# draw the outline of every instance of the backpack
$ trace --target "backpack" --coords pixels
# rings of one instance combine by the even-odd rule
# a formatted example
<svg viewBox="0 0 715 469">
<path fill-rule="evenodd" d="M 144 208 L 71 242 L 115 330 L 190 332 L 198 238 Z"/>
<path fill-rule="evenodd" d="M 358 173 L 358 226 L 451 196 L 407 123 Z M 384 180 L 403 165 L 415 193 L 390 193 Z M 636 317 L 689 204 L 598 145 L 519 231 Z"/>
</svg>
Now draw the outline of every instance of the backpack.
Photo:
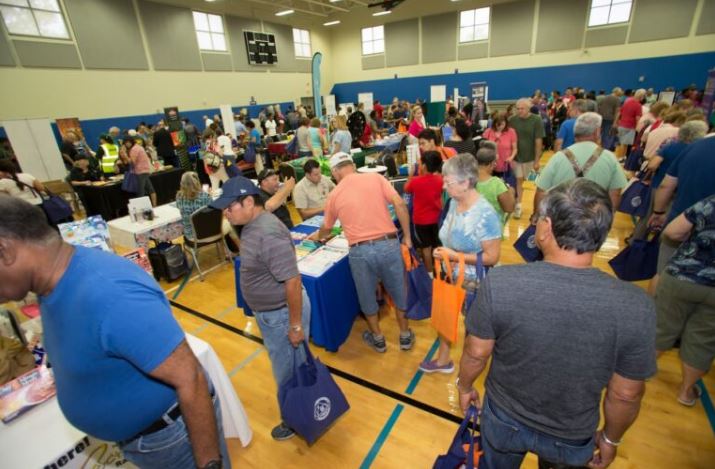
<svg viewBox="0 0 715 469">
<path fill-rule="evenodd" d="M 185 275 L 188 271 L 188 264 L 181 246 L 170 242 L 160 242 L 148 250 L 148 255 L 153 271 L 154 277 L 158 282 L 162 277 L 171 282 Z"/>
</svg>

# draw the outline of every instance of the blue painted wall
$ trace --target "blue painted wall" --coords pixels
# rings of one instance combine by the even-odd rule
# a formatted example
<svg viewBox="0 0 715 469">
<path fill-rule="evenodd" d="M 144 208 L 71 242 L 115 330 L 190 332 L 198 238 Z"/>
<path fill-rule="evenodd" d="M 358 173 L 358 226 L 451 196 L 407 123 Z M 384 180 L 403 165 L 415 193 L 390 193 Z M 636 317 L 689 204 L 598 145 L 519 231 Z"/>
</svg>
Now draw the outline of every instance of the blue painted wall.
<svg viewBox="0 0 715 469">
<path fill-rule="evenodd" d="M 489 85 L 489 100 L 509 100 L 531 95 L 536 88 L 545 91 L 558 90 L 562 91 L 568 86 L 579 86 L 589 90 L 610 90 L 614 87 L 631 88 L 650 87 L 659 90 L 672 86 L 679 90 L 693 83 L 704 89 L 708 70 L 715 67 L 715 52 L 702 53 L 643 59 L 547 67 L 487 71 L 402 78 L 397 78 L 357 82 L 339 83 L 334 85 L 331 94 L 335 94 L 337 103 L 356 102 L 359 92 L 372 92 L 375 98 L 384 103 L 389 102 L 396 96 L 412 102 L 419 98 L 429 101 L 431 85 L 443 84 L 447 86 L 447 94 L 451 95 L 456 86 L 461 96 L 471 95 L 470 82 L 486 81 Z M 646 77 L 642 83 L 638 81 L 640 76 Z"/>
</svg>

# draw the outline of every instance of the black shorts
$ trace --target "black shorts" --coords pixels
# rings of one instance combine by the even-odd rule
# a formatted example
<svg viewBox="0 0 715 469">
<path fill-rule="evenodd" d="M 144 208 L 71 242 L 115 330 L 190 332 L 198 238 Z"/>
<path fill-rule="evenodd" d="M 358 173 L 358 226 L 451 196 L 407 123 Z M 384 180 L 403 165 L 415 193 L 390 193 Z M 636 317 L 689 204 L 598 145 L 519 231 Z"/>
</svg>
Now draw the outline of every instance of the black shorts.
<svg viewBox="0 0 715 469">
<path fill-rule="evenodd" d="M 438 224 L 431 224 L 429 225 L 414 225 L 416 238 L 413 241 L 416 248 L 435 248 L 441 246 L 438 234 L 439 232 L 439 228 Z"/>
</svg>

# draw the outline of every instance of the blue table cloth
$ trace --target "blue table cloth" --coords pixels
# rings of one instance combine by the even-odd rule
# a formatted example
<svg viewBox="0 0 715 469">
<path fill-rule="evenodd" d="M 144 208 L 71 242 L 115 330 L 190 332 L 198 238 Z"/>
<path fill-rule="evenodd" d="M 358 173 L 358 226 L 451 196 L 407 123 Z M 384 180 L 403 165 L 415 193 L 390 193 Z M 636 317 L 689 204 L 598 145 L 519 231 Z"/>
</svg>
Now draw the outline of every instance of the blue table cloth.
<svg viewBox="0 0 715 469">
<path fill-rule="evenodd" d="M 311 301 L 311 316 L 310 335 L 314 344 L 323 347 L 330 352 L 337 352 L 339 347 L 343 344 L 349 335 L 356 316 L 360 313 L 359 302 L 347 255 L 318 277 L 301 275 L 303 285 Z M 246 306 L 240 290 L 240 258 L 235 258 L 234 265 L 237 306 L 243 308 L 246 315 L 253 316 L 252 312 Z M 316 226 L 298 225 L 290 231 L 311 234 L 317 230 Z"/>
</svg>

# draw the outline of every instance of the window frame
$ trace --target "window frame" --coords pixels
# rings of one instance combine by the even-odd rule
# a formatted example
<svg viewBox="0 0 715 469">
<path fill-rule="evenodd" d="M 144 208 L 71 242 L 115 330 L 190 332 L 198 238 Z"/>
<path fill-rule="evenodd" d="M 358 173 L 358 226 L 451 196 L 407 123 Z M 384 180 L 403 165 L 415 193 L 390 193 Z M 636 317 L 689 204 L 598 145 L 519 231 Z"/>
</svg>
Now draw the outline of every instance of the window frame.
<svg viewBox="0 0 715 469">
<path fill-rule="evenodd" d="M 458 38 L 458 44 L 468 44 L 489 41 L 491 33 L 491 15 L 492 11 L 491 6 L 488 6 L 459 11 Z M 478 10 L 487 10 L 487 23 L 476 23 L 476 15 Z M 472 24 L 464 25 L 462 23 L 462 14 L 468 12 L 473 13 L 474 22 Z M 476 34 L 477 28 L 485 25 L 487 29 L 487 33 L 485 38 L 475 38 Z M 472 29 L 472 40 L 462 41 L 462 30 L 466 29 Z"/>
<path fill-rule="evenodd" d="M 31 34 L 11 32 L 5 19 L 5 16 L 0 13 L 5 28 L 9 36 L 25 39 L 37 39 L 49 41 L 74 42 L 72 32 L 61 0 L 56 0 L 57 6 L 57 11 L 32 6 L 31 0 L 25 0 L 27 5 L 18 5 L 6 0 L 0 0 L 0 7 L 16 8 L 29 11 L 32 18 L 34 26 L 38 34 Z M 43 35 L 35 13 L 36 11 L 46 13 L 59 14 L 62 20 L 66 34 L 65 37 L 52 36 L 48 35 Z"/>
<path fill-rule="evenodd" d="M 589 29 L 628 25 L 631 21 L 633 14 L 633 10 L 634 0 L 608 0 L 608 5 L 594 5 L 595 0 L 590 0 L 589 4 L 588 15 L 586 24 L 586 28 Z M 610 19 L 614 3 L 617 5 L 629 4 L 629 8 L 628 19 L 621 21 L 611 22 Z M 591 18 L 594 9 L 600 9 L 608 7 L 608 14 L 606 23 L 591 25 Z"/>
<path fill-rule="evenodd" d="M 192 18 L 194 25 L 194 32 L 198 47 L 200 52 L 226 54 L 230 53 L 228 40 L 223 15 L 196 10 L 192 10 Z M 209 34 L 208 36 L 211 41 L 212 48 L 210 49 L 203 48 L 200 40 L 199 39 L 199 33 Z M 221 31 L 212 31 L 210 18 L 211 16 L 218 17 L 221 23 Z M 197 14 L 205 16 L 208 29 L 199 29 L 199 27 L 196 23 L 196 16 Z M 215 48 L 214 39 L 213 35 L 220 35 L 223 37 L 224 49 L 219 49 Z"/>
<path fill-rule="evenodd" d="M 385 44 L 384 25 L 378 25 L 374 26 L 361 28 L 360 36 L 361 44 L 361 54 L 363 57 L 368 56 L 374 56 L 378 55 L 385 54 Z M 382 44 L 382 50 L 375 52 L 374 50 L 374 46 L 377 42 Z M 366 43 L 370 43 L 373 50 L 372 52 L 366 53 Z M 370 31 L 371 37 L 370 39 L 364 39 L 364 35 L 365 31 Z M 381 33 L 381 37 L 377 38 L 374 37 L 374 32 L 378 29 Z"/>
<path fill-rule="evenodd" d="M 313 54 L 312 47 L 312 42 L 310 32 L 310 30 L 306 29 L 296 28 L 292 28 L 294 49 L 294 57 L 297 59 L 312 59 Z M 300 46 L 307 46 L 309 54 L 307 55 L 298 54 L 296 46 Z M 307 37 L 307 42 L 296 41 L 296 33 L 297 31 L 299 36 L 302 36 L 302 33 L 306 33 Z M 299 39 L 304 39 L 303 37 Z"/>
</svg>

